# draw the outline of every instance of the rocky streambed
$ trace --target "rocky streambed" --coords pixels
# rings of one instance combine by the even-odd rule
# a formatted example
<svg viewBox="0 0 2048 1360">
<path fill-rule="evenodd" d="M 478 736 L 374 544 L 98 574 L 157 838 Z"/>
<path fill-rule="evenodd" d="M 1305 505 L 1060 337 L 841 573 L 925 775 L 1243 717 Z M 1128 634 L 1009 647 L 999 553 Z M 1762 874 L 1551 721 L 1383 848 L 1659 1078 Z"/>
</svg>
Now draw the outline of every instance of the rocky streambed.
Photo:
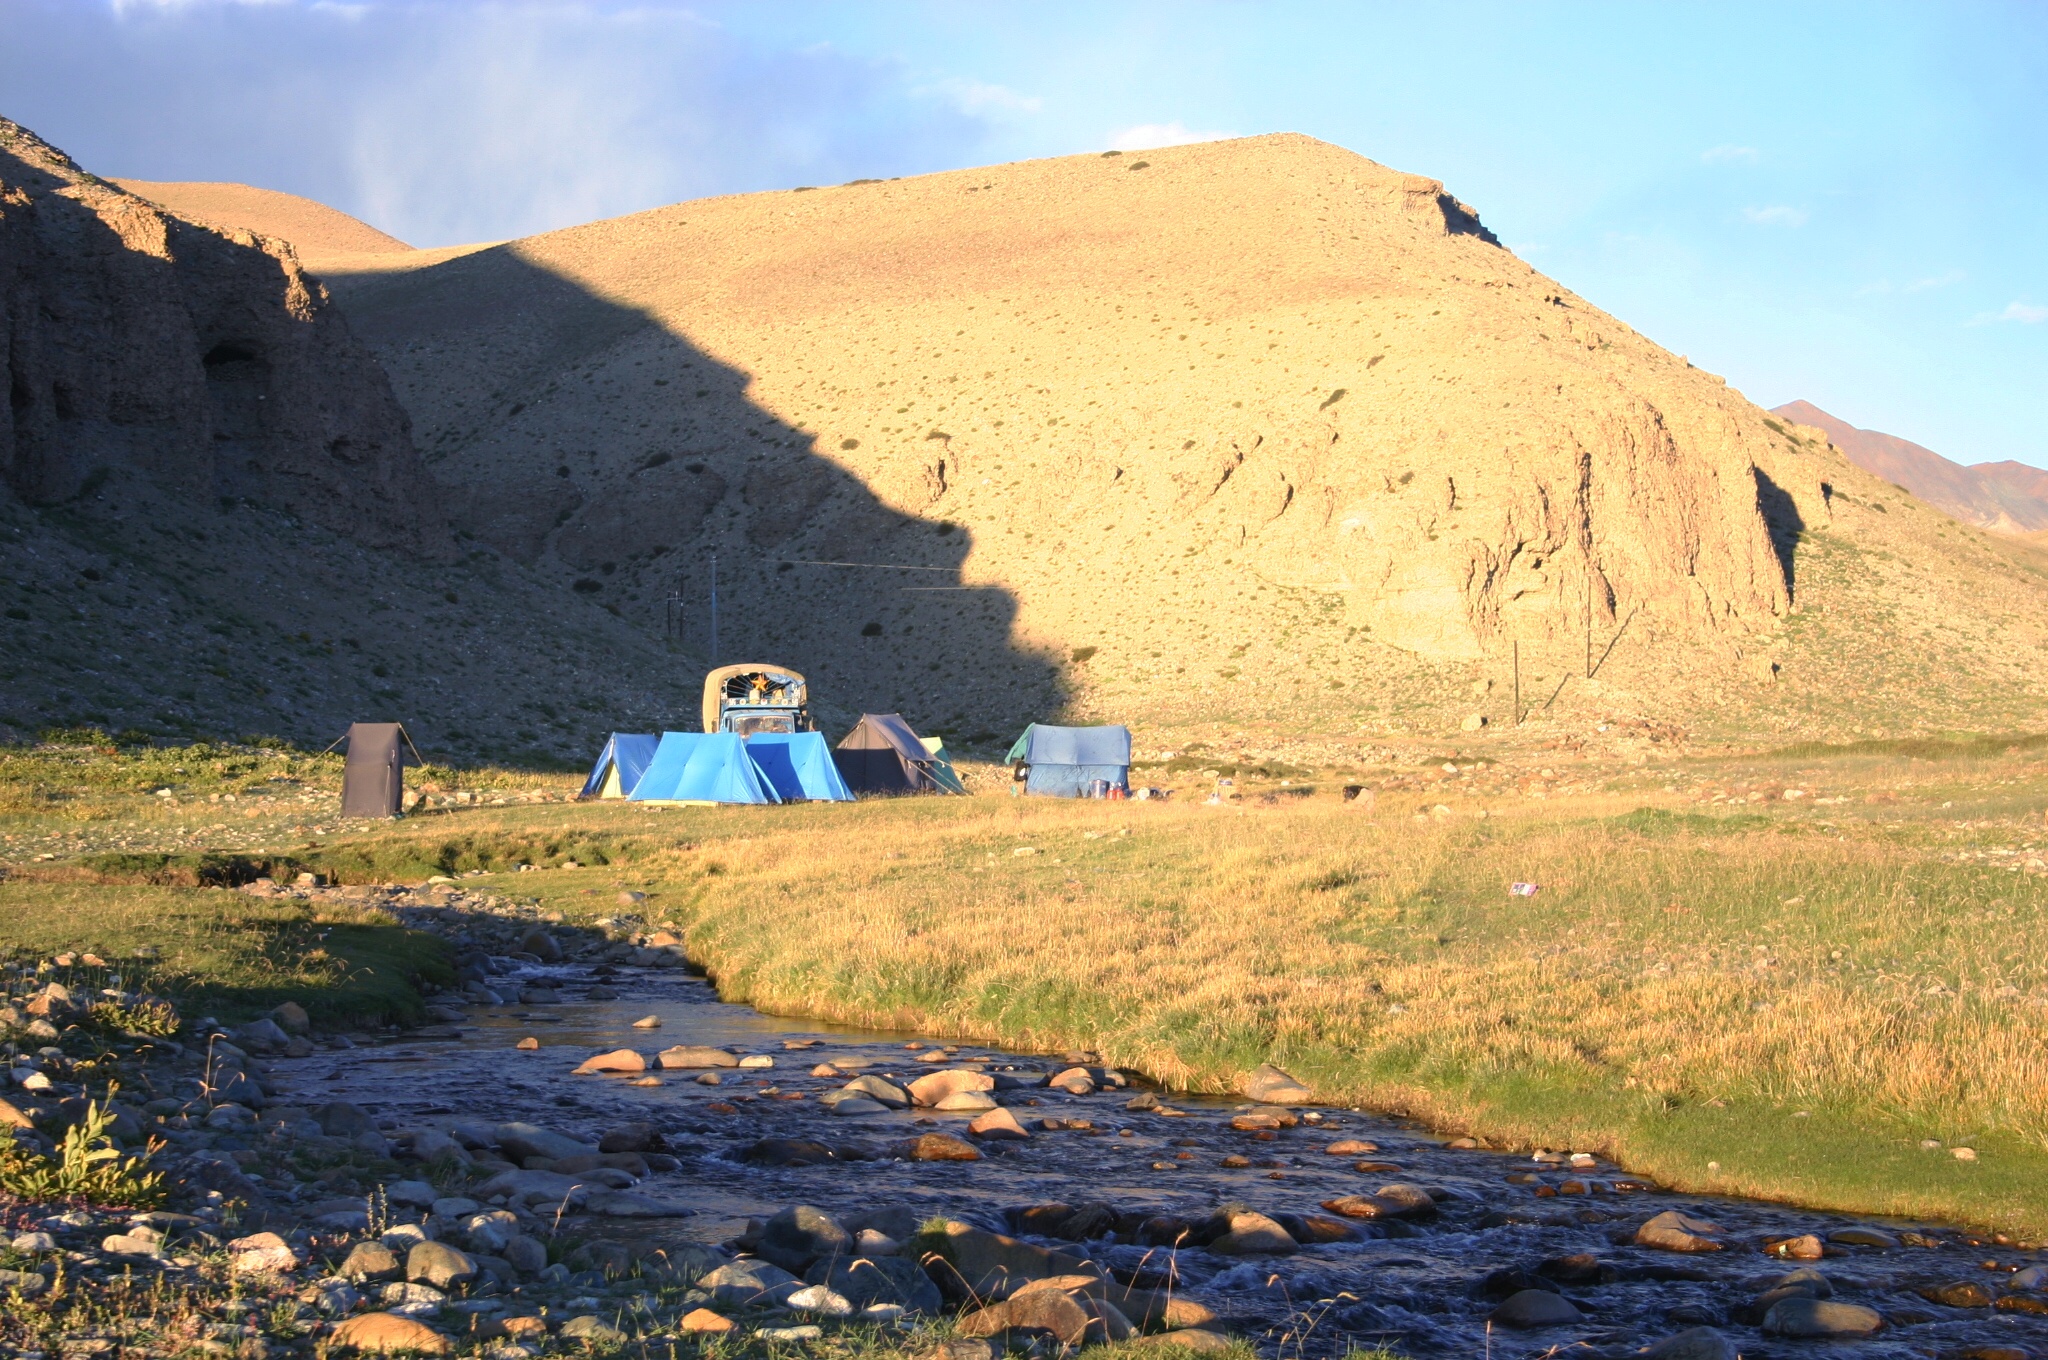
<svg viewBox="0 0 2048 1360">
<path fill-rule="evenodd" d="M 991 1360 L 999 1350 L 1144 1336 L 1189 1349 L 1220 1349 L 1240 1337 L 1270 1356 L 1324 1356 L 1377 1345 L 1411 1356 L 1651 1355 L 1684 1360 L 1812 1354 L 1817 1346 L 1869 1356 L 2004 1360 L 2048 1357 L 2048 1266 L 2036 1248 L 1938 1225 L 1872 1222 L 1748 1201 L 1675 1194 L 1583 1153 L 1492 1151 L 1357 1111 L 1321 1107 L 1276 1071 L 1250 1085 L 1265 1101 L 1187 1097 L 1155 1089 L 1085 1053 L 1029 1055 L 777 1018 L 721 1001 L 668 936 L 626 920 L 584 932 L 447 886 L 381 898 L 410 925 L 446 935 L 460 952 L 462 992 L 436 998 L 432 1029 L 316 1036 L 294 1010 L 223 1033 L 207 1023 L 88 1060 L 16 1045 L 18 1139 L 47 1139 L 82 1115 L 91 1069 L 121 1075 L 116 1136 L 167 1140 L 156 1161 L 180 1187 L 169 1209 L 144 1214 L 15 1205 L 1 1283 L 26 1302 L 0 1322 L 14 1350 L 182 1354 L 476 1348 L 504 1360 L 596 1345 L 669 1350 L 709 1336 L 795 1344 L 844 1328 L 912 1350 L 935 1348 L 922 1321 L 953 1319 L 948 1360 Z M 63 1037 L 64 1000 L 49 988 L 29 1005 L 28 1033 Z M 183 1312 L 122 1313 L 166 1285 L 183 1291 Z"/>
<path fill-rule="evenodd" d="M 723 1268 L 692 1303 L 732 1320 L 779 1328 L 875 1308 L 967 1310 L 966 1330 L 1043 1335 L 1045 1278 L 1108 1336 L 1124 1321 L 1202 1346 L 1213 1333 L 1244 1336 L 1269 1353 L 1383 1345 L 1414 1356 L 1576 1352 L 1692 1356 L 1808 1354 L 1818 1339 L 1871 1356 L 2048 1356 L 2048 1272 L 2037 1252 L 1939 1225 L 1878 1223 L 1760 1203 L 1674 1194 L 1582 1153 L 1509 1154 L 1450 1144 L 1421 1129 L 1347 1110 L 1179 1097 L 1099 1065 L 1093 1054 L 1025 1055 L 782 1020 L 719 1001 L 710 984 L 675 969 L 498 957 L 472 962 L 471 1001 L 459 1030 L 318 1058 L 311 1088 L 369 1111 L 386 1135 L 417 1148 L 453 1141 L 490 1174 L 468 1196 L 559 1215 L 560 1230 L 596 1241 L 599 1258 Z M 591 1152 L 539 1157 L 504 1127 L 530 1124 L 587 1149 L 610 1148 L 614 1185 L 565 1192 L 562 1176 L 586 1186 Z M 894 1258 L 926 1268 L 879 1267 L 868 1290 L 844 1274 L 844 1263 Z"/>
</svg>

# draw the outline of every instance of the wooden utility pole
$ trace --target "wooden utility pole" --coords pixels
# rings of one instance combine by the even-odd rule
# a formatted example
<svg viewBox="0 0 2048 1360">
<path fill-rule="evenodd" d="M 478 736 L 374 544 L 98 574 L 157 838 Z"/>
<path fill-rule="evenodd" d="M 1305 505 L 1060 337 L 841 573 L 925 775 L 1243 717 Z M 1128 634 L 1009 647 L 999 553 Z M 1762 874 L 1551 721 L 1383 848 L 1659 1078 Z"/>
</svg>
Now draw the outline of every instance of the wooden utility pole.
<svg viewBox="0 0 2048 1360">
<path fill-rule="evenodd" d="M 1592 597 L 1591 586 L 1592 568 L 1589 560 L 1585 584 L 1584 621 L 1585 651 L 1585 675 L 1590 680 L 1593 674 L 1592 621 Z"/>
<path fill-rule="evenodd" d="M 1522 720 L 1519 650 L 1519 639 L 1512 643 L 1513 655 L 1513 695 L 1512 699 L 1513 725 L 1519 727 Z"/>
</svg>

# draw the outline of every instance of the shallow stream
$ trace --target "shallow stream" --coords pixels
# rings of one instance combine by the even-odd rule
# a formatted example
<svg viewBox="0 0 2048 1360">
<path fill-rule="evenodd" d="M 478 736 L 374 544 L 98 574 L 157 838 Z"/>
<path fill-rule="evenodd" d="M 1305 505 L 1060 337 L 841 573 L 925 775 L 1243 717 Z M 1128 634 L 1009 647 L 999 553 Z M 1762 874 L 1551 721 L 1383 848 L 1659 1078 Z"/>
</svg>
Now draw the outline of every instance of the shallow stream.
<svg viewBox="0 0 2048 1360">
<path fill-rule="evenodd" d="M 921 1110 L 835 1118 L 816 1098 L 847 1079 L 808 1075 L 821 1062 L 908 1081 L 931 1070 L 969 1065 L 1031 1081 L 1069 1065 L 1060 1058 L 963 1045 L 942 1064 L 918 1062 L 908 1038 L 783 1019 L 720 1001 L 709 983 L 677 971 L 563 969 L 528 970 L 559 983 L 560 1005 L 475 1006 L 462 1029 L 318 1057 L 298 1067 L 297 1091 L 353 1101 L 399 1126 L 521 1119 L 589 1140 L 625 1121 L 653 1122 L 681 1163 L 636 1188 L 694 1211 L 689 1218 L 585 1221 L 578 1231 L 631 1243 L 723 1243 L 781 1207 L 804 1202 L 842 1216 L 895 1205 L 1017 1233 L 1004 1211 L 1054 1202 L 1200 1219 L 1230 1203 L 1278 1217 L 1324 1215 L 1323 1202 L 1404 1181 L 1426 1188 L 1437 1211 L 1417 1221 L 1350 1222 L 1368 1239 L 1307 1246 L 1294 1255 L 1234 1257 L 1092 1237 L 1084 1252 L 1122 1277 L 1173 1281 L 1269 1354 L 1320 1356 L 1383 1343 L 1410 1356 L 1626 1355 L 1693 1326 L 1717 1326 L 1749 1357 L 1808 1355 L 1819 1349 L 1862 1356 L 2006 1360 L 2048 1356 L 2048 1292 L 2023 1289 L 2039 1256 L 1949 1228 L 1863 1220 L 1752 1201 L 1667 1193 L 1610 1165 L 1537 1164 L 1527 1155 L 1451 1147 L 1421 1128 L 1342 1109 L 1302 1110 L 1294 1128 L 1248 1132 L 1230 1127 L 1243 1103 L 1157 1093 L 1177 1115 L 1126 1108 L 1141 1086 L 1077 1096 L 1042 1087 L 995 1092 L 1032 1134 L 1028 1141 L 986 1145 L 978 1162 L 834 1161 L 816 1165 L 749 1166 L 734 1155 L 762 1138 L 807 1139 L 860 1152 L 931 1129 L 965 1135 L 969 1117 Z M 1820 1340 L 1766 1336 L 1756 1299 L 1799 1268 L 1819 1270 L 1834 1301 L 1876 1309 L 1885 1324 L 1874 1336 Z M 570 1075 L 585 1056 L 622 1047 L 648 1053 L 683 1043 L 773 1057 L 772 1069 L 723 1069 L 718 1086 L 698 1084 L 695 1071 L 658 1072 L 662 1085 L 635 1088 L 619 1077 Z M 1636 1227 L 1671 1208 L 1720 1225 L 1726 1250 L 1684 1254 L 1634 1245 Z M 1583 1320 L 1523 1331 L 1487 1325 L 1494 1308 L 1523 1287 L 1568 1298 Z M 1822 1260 L 1774 1259 L 1770 1241 L 1861 1229 L 1875 1245 L 1829 1241 Z M 1340 1139 L 1373 1143 L 1372 1151 L 1330 1155 Z M 1043 1120 L 1088 1121 L 1093 1128 L 1040 1129 Z M 529 1034 L 543 1043 L 538 1052 L 514 1049 Z M 1972 1307 L 1933 1301 L 1920 1291 L 1943 1293 Z"/>
</svg>

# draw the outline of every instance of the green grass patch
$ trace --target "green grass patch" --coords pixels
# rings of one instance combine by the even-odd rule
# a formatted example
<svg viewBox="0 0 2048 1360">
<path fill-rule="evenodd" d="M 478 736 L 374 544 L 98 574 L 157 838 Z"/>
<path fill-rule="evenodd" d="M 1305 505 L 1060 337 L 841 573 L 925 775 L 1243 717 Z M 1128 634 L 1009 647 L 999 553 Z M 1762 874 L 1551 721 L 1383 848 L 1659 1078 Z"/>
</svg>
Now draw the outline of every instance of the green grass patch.
<svg viewBox="0 0 2048 1360">
<path fill-rule="evenodd" d="M 46 974 L 76 989 L 96 991 L 117 974 L 125 987 L 173 998 L 188 1016 L 207 1011 L 229 1021 L 261 1015 L 286 1000 L 298 1001 L 322 1024 L 351 1025 L 416 1019 L 421 1011 L 419 984 L 451 985 L 454 973 L 446 945 L 435 937 L 406 930 L 383 912 L 327 908 L 316 912 L 303 903 L 262 901 L 219 889 L 16 881 L 0 882 L 0 938 L 10 956 L 35 963 L 65 952 L 92 953 L 106 962 L 105 968 L 78 963 Z"/>
</svg>

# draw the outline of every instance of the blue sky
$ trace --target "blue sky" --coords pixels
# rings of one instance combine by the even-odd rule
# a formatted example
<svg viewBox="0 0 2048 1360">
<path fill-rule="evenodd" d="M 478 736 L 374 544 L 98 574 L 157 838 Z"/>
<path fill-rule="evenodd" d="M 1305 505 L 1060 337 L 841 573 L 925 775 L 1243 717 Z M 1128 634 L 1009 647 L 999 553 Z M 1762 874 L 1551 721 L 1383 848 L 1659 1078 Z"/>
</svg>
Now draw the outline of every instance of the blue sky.
<svg viewBox="0 0 2048 1360">
<path fill-rule="evenodd" d="M 2012 458 L 2048 467 L 2048 4 L 1707 5 L 1032 4 L 297 3 L 293 0 L 0 0 L 0 107 L 104 175 L 244 181 L 318 197 L 419 245 L 502 238 L 702 195 L 885 176 L 1206 136 L 1298 130 L 1444 182 L 1530 263 L 1768 406 L 1803 396 L 1853 423 L 1904 435 L 1965 463 Z"/>
</svg>

